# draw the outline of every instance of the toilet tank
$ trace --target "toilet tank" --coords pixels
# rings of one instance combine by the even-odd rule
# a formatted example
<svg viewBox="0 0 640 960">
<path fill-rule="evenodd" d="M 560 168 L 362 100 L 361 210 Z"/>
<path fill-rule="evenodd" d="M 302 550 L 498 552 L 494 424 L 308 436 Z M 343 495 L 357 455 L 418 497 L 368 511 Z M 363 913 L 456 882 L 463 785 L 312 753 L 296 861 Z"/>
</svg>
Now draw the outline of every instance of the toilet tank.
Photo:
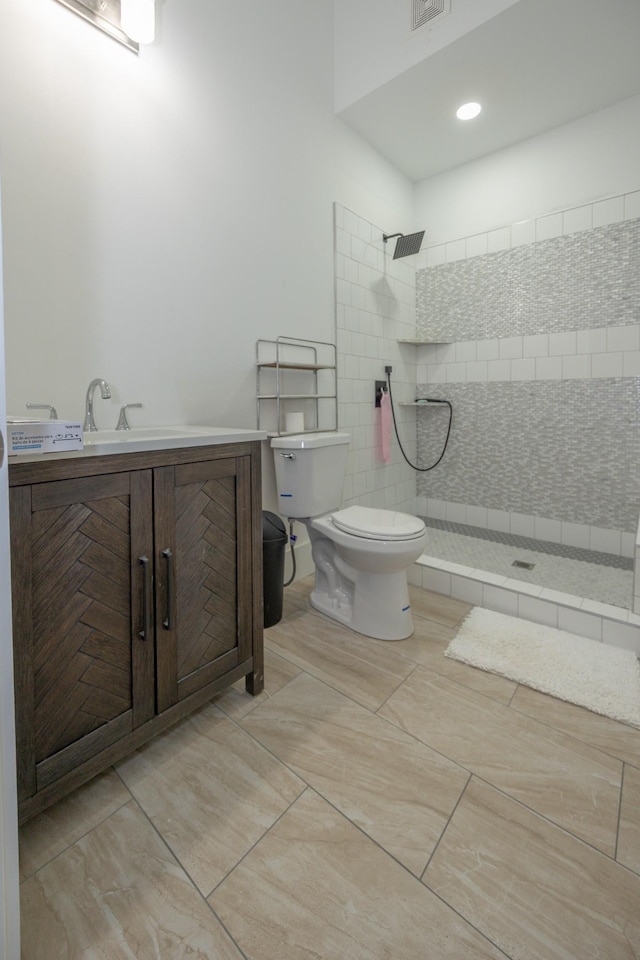
<svg viewBox="0 0 640 960">
<path fill-rule="evenodd" d="M 341 506 L 350 437 L 347 433 L 323 432 L 319 433 L 274 437 L 271 441 L 275 464 L 276 483 L 278 498 L 278 510 L 283 517 L 294 518 L 318 517 Z"/>
</svg>

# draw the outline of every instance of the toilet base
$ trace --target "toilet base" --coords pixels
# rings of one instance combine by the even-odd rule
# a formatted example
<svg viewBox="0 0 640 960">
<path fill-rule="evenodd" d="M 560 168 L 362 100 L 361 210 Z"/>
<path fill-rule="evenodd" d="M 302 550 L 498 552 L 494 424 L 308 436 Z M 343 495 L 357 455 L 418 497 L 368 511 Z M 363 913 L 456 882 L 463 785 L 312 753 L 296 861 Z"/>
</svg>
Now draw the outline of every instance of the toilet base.
<svg viewBox="0 0 640 960">
<path fill-rule="evenodd" d="M 316 585 L 310 596 L 311 605 L 320 612 L 359 633 L 380 640 L 400 640 L 408 638 L 415 631 L 411 614 L 406 571 L 378 574 L 358 574 L 351 598 L 343 591 L 331 596 L 322 577 L 316 576 Z"/>
</svg>

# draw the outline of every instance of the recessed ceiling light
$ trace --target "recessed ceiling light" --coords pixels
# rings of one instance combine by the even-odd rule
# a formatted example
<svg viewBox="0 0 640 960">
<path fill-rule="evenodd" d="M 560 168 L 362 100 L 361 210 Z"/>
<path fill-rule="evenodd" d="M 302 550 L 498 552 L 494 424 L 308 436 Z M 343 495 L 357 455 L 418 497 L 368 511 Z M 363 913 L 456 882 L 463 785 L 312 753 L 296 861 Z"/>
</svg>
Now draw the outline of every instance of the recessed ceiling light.
<svg viewBox="0 0 640 960">
<path fill-rule="evenodd" d="M 481 111 L 481 105 L 475 102 L 469 102 L 460 106 L 456 112 L 456 116 L 460 119 L 467 120 L 475 118 Z"/>
</svg>

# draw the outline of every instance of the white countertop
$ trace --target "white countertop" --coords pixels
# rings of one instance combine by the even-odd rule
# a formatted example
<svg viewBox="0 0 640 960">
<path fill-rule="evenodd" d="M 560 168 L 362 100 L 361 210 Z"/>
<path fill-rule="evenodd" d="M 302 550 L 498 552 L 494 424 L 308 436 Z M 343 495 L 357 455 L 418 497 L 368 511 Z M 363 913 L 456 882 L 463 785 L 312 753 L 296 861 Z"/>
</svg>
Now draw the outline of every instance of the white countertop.
<svg viewBox="0 0 640 960">
<path fill-rule="evenodd" d="M 268 439 L 265 431 L 227 427 L 189 426 L 174 425 L 165 427 L 134 428 L 128 431 L 102 430 L 85 434 L 83 450 L 54 453 L 18 454 L 9 456 L 9 463 L 42 461 L 46 459 L 71 459 L 80 457 L 109 455 L 136 452 L 245 442 Z"/>
</svg>

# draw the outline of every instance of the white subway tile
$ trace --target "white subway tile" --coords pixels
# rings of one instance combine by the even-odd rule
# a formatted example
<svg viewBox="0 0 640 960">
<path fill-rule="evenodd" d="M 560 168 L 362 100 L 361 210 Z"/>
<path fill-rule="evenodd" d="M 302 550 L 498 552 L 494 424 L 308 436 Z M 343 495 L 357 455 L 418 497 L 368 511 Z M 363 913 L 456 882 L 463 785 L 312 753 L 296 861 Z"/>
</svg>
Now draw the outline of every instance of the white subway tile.
<svg viewBox="0 0 640 960">
<path fill-rule="evenodd" d="M 482 233 L 467 238 L 466 249 L 466 254 L 467 258 L 484 255 L 488 253 L 488 239 L 486 233 Z"/>
<path fill-rule="evenodd" d="M 511 381 L 535 380 L 535 358 L 520 358 L 510 360 L 511 368 Z"/>
<path fill-rule="evenodd" d="M 561 521 L 549 518 L 535 517 L 534 520 L 535 538 L 550 541 L 556 543 L 561 543 Z"/>
<path fill-rule="evenodd" d="M 549 342 L 547 334 L 536 334 L 534 335 L 528 335 L 523 337 L 523 356 L 532 358 L 548 356 L 549 350 Z"/>
<path fill-rule="evenodd" d="M 482 606 L 483 594 L 483 586 L 481 582 L 471 580 L 465 577 L 452 575 L 451 582 L 451 596 L 455 598 L 474 605 Z"/>
<path fill-rule="evenodd" d="M 619 556 L 621 553 L 621 531 L 595 527 L 591 527 L 590 542 L 590 549 L 607 553 Z"/>
<path fill-rule="evenodd" d="M 344 208 L 344 229 L 349 233 L 353 235 L 357 235 L 360 218 L 354 213 L 351 210 Z"/>
<path fill-rule="evenodd" d="M 562 378 L 566 380 L 571 379 L 589 379 L 591 376 L 591 355 L 585 354 L 574 356 L 566 356 L 562 357 Z"/>
<path fill-rule="evenodd" d="M 638 626 L 603 620 L 603 642 L 630 650 L 637 654 L 640 654 L 640 629 Z"/>
<path fill-rule="evenodd" d="M 558 609 L 556 604 L 548 602 L 536 597 L 521 595 L 518 598 L 518 615 L 524 619 L 549 626 L 557 627 L 558 619 Z"/>
<path fill-rule="evenodd" d="M 592 329 L 582 330 L 577 332 L 577 354 L 583 354 L 604 353 L 607 349 L 607 332 L 606 328 L 601 328 L 597 329 Z"/>
<path fill-rule="evenodd" d="M 450 501 L 446 503 L 446 520 L 450 522 L 464 524 L 466 523 L 466 504 Z"/>
<path fill-rule="evenodd" d="M 625 220 L 640 218 L 640 191 L 636 191 L 625 195 L 624 200 L 624 214 Z"/>
<path fill-rule="evenodd" d="M 585 549 L 589 549 L 590 543 L 590 528 L 588 525 L 566 522 L 563 521 L 561 525 L 561 543 L 566 545 Z"/>
<path fill-rule="evenodd" d="M 338 278 L 336 281 L 336 299 L 338 304 L 350 305 L 352 301 L 352 285 L 344 280 Z"/>
<path fill-rule="evenodd" d="M 433 519 L 437 519 L 442 520 L 446 519 L 446 501 L 444 501 L 432 498 L 427 498 L 427 516 Z"/>
<path fill-rule="evenodd" d="M 474 569 L 470 575 L 473 580 L 480 580 L 484 585 L 489 584 L 493 586 L 503 586 L 506 582 L 508 578 L 482 569 Z"/>
<path fill-rule="evenodd" d="M 344 279 L 350 283 L 359 283 L 359 265 L 356 260 L 350 257 L 344 257 Z"/>
<path fill-rule="evenodd" d="M 457 362 L 468 362 L 475 361 L 477 356 L 477 345 L 475 340 L 470 341 L 460 341 L 456 343 L 455 356 Z"/>
<path fill-rule="evenodd" d="M 618 196 L 609 199 L 597 202 L 593 204 L 593 228 L 619 222 L 624 221 L 624 196 Z"/>
<path fill-rule="evenodd" d="M 534 516 L 512 512 L 510 515 L 510 532 L 516 535 L 528 537 L 534 537 Z"/>
<path fill-rule="evenodd" d="M 505 582 L 503 586 L 507 589 L 514 591 L 519 594 L 524 594 L 530 596 L 539 596 L 542 592 L 542 587 L 538 585 L 529 583 L 511 578 L 508 578 Z"/>
<path fill-rule="evenodd" d="M 487 361 L 487 378 L 489 382 L 510 381 L 510 361 L 506 359 L 502 359 L 500 360 L 493 360 Z"/>
<path fill-rule="evenodd" d="M 466 382 L 467 370 L 467 365 L 464 363 L 455 363 L 446 364 L 446 381 L 460 383 Z"/>
<path fill-rule="evenodd" d="M 564 211 L 563 216 L 563 234 L 566 235 L 590 229 L 592 228 L 592 205 L 588 204 L 583 206 Z"/>
<path fill-rule="evenodd" d="M 486 361 L 476 361 L 467 364 L 466 382 L 486 382 L 488 378 L 487 363 Z"/>
<path fill-rule="evenodd" d="M 581 636 L 598 641 L 602 641 L 602 622 L 601 618 L 590 614 L 581 610 L 577 610 L 570 608 L 560 607 L 558 611 L 558 628 L 565 631 Z"/>
<path fill-rule="evenodd" d="M 373 229 L 371 224 L 367 221 L 361 218 L 359 218 L 357 229 L 358 236 L 368 244 L 372 244 L 373 234 Z"/>
<path fill-rule="evenodd" d="M 541 380 L 562 379 L 562 357 L 541 357 L 536 359 L 536 380 Z"/>
<path fill-rule="evenodd" d="M 351 257 L 360 264 L 363 264 L 365 260 L 365 251 L 366 247 L 364 241 L 356 236 L 352 236 L 351 243 Z"/>
<path fill-rule="evenodd" d="M 593 355 L 592 360 L 592 378 L 614 378 L 623 376 L 623 357 L 622 353 L 615 353 L 610 353 Z"/>
<path fill-rule="evenodd" d="M 487 525 L 489 529 L 507 533 L 510 529 L 510 516 L 509 512 L 495 509 L 487 509 Z"/>
<path fill-rule="evenodd" d="M 462 260 L 466 258 L 466 243 L 465 239 L 460 239 L 462 240 L 450 241 L 445 246 L 445 257 L 447 263 Z"/>
<path fill-rule="evenodd" d="M 576 333 L 572 331 L 566 331 L 568 332 L 554 333 L 549 334 L 549 355 L 554 356 L 575 355 L 577 351 L 577 340 Z"/>
<path fill-rule="evenodd" d="M 562 213 L 556 213 L 547 216 L 541 217 L 536 220 L 536 241 L 540 241 L 563 235 L 563 217 Z"/>
<path fill-rule="evenodd" d="M 440 244 L 427 248 L 427 267 L 434 267 L 444 264 L 446 261 L 446 255 L 445 244 Z"/>
<path fill-rule="evenodd" d="M 640 351 L 625 352 L 623 359 L 623 377 L 640 377 Z"/>
<path fill-rule="evenodd" d="M 440 343 L 435 345 L 436 354 L 436 358 L 439 363 L 446 363 L 455 362 L 456 358 L 456 343 Z"/>
<path fill-rule="evenodd" d="M 489 253 L 499 252 L 503 250 L 510 249 L 511 245 L 511 227 L 504 227 L 490 231 L 487 235 L 487 245 Z"/>
<path fill-rule="evenodd" d="M 467 505 L 466 516 L 467 514 L 467 523 L 473 526 L 487 529 L 487 508 L 479 506 Z"/>
<path fill-rule="evenodd" d="M 450 573 L 429 567 L 424 567 L 422 579 L 423 581 L 423 588 L 447 596 L 451 596 L 451 580 L 452 578 Z"/>
<path fill-rule="evenodd" d="M 499 356 L 501 360 L 506 359 L 521 358 L 523 355 L 523 336 L 517 336 L 515 337 L 511 337 L 501 338 L 499 341 Z"/>
<path fill-rule="evenodd" d="M 635 538 L 634 534 L 626 532 L 621 533 L 621 556 L 631 558 L 635 556 L 635 544 L 634 542 Z M 640 568 L 636 562 L 635 570 L 640 570 Z"/>
<path fill-rule="evenodd" d="M 609 352 L 616 351 L 636 351 L 640 349 L 640 328 L 637 323 L 621 326 L 611 326 L 607 328 L 607 349 Z"/>
<path fill-rule="evenodd" d="M 483 606 L 488 609 L 512 616 L 518 616 L 518 596 L 508 590 L 495 586 L 485 584 L 483 587 Z"/>
<path fill-rule="evenodd" d="M 560 606 L 563 606 L 575 609 L 580 605 L 581 598 L 576 596 L 552 589 L 548 588 L 543 588 L 540 598 L 556 604 Z"/>
<path fill-rule="evenodd" d="M 482 340 L 477 342 L 477 360 L 495 360 L 500 358 L 500 341 L 497 339 L 489 339 L 487 340 Z"/>
<path fill-rule="evenodd" d="M 511 229 L 511 241 L 513 247 L 529 244 L 535 242 L 536 236 L 536 227 L 535 220 L 525 220 L 512 224 Z"/>
<path fill-rule="evenodd" d="M 623 622 L 627 621 L 627 612 L 621 608 L 600 602 L 587 599 L 582 600 L 581 609 L 612 620 Z"/>
</svg>

